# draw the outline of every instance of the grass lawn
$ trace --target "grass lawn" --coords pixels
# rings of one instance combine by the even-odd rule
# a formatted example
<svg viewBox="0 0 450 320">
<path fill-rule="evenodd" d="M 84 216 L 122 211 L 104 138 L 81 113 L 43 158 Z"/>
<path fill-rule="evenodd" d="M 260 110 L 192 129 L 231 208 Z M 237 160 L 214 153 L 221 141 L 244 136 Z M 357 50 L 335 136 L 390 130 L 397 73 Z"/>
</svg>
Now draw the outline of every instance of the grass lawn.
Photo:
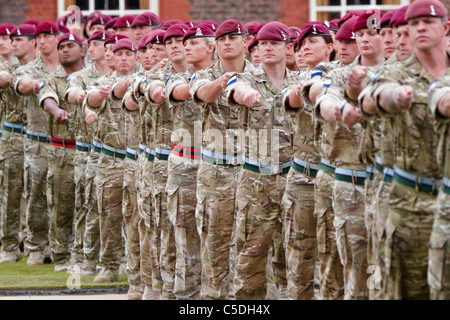
<svg viewBox="0 0 450 320">
<path fill-rule="evenodd" d="M 22 254 L 22 259 L 16 263 L 12 263 L 0 264 L 0 291 L 9 290 L 31 290 L 66 289 L 93 289 L 120 287 L 128 287 L 127 275 L 119 275 L 119 282 L 103 284 L 93 284 L 94 277 L 71 277 L 69 273 L 65 272 L 54 272 L 54 263 L 30 267 L 26 265 L 27 258 Z"/>
</svg>

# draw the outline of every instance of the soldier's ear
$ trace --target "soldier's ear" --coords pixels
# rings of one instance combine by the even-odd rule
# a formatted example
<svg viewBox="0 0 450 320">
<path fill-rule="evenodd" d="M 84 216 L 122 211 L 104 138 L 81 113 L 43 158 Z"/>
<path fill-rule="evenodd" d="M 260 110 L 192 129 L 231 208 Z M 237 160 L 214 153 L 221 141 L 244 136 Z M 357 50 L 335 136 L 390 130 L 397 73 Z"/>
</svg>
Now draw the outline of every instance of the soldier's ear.
<svg viewBox="0 0 450 320">
<path fill-rule="evenodd" d="M 294 44 L 290 43 L 288 44 L 287 45 L 287 50 L 290 51 L 292 49 L 293 45 Z"/>
</svg>

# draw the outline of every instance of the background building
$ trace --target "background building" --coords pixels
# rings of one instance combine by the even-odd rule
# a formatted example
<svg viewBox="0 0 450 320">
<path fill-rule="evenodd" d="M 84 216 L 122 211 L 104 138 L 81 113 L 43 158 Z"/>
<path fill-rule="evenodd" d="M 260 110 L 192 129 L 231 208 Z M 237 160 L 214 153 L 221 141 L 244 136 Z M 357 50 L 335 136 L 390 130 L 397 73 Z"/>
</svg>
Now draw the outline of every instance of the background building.
<svg viewBox="0 0 450 320">
<path fill-rule="evenodd" d="M 128 14 L 137 14 L 149 10 L 159 15 L 161 20 L 178 19 L 185 21 L 190 20 L 198 22 L 208 19 L 220 22 L 230 18 L 238 19 L 244 23 L 251 21 L 265 22 L 274 20 L 278 20 L 289 26 L 302 26 L 309 21 L 321 21 L 330 20 L 342 17 L 347 11 L 362 10 L 375 6 L 384 11 L 394 9 L 409 4 L 411 0 L 17 0 L 13 1 L 7 0 L 0 0 L 1 9 L 0 16 L 0 22 L 6 22 L 16 25 L 21 23 L 28 19 L 35 19 L 41 21 L 54 20 L 67 13 L 67 9 L 74 5 L 78 6 L 85 16 L 94 11 L 98 10 L 107 15 L 116 16 Z M 442 0 L 446 5 L 450 10 L 450 0 Z"/>
</svg>

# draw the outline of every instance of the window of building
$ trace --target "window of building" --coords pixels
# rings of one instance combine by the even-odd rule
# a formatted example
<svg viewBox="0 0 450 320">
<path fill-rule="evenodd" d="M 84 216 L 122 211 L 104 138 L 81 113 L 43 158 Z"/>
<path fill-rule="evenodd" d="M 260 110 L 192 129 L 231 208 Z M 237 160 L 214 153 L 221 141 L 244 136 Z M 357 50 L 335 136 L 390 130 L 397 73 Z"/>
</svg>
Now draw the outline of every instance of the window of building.
<svg viewBox="0 0 450 320">
<path fill-rule="evenodd" d="M 310 21 L 323 21 L 337 19 L 341 18 L 347 13 L 351 11 L 363 11 L 373 7 L 385 11 L 394 10 L 406 5 L 410 4 L 410 0 L 309 0 L 310 4 Z"/>
<path fill-rule="evenodd" d="M 60 17 L 68 13 L 70 9 L 74 6 L 79 8 L 84 16 L 86 16 L 95 11 L 101 11 L 103 14 L 111 16 L 137 15 L 146 11 L 150 11 L 156 14 L 159 14 L 159 0 L 58 0 L 58 16 Z"/>
</svg>

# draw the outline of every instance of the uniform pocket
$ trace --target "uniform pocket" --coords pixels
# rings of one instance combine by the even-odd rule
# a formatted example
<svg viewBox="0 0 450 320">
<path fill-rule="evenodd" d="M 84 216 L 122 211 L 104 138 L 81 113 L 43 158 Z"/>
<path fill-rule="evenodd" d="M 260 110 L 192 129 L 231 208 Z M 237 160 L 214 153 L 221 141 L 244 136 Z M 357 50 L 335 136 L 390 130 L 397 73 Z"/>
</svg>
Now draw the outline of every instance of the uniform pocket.
<svg viewBox="0 0 450 320">
<path fill-rule="evenodd" d="M 167 199 L 167 211 L 168 217 L 171 223 L 175 226 L 176 218 L 178 210 L 178 191 L 179 187 L 177 186 L 168 184 L 166 189 Z"/>
<path fill-rule="evenodd" d="M 432 233 L 429 244 L 428 274 L 428 283 L 431 288 L 437 291 L 440 291 L 446 288 L 446 280 L 445 267 L 445 263 L 447 251 L 448 236 L 444 236 L 437 234 Z"/>
<path fill-rule="evenodd" d="M 47 187 L 46 192 L 47 204 L 49 208 L 53 207 L 54 203 L 53 199 L 54 187 L 54 173 L 49 170 L 47 174 Z"/>
<path fill-rule="evenodd" d="M 197 193 L 197 202 L 195 214 L 196 220 L 197 229 L 198 233 L 200 236 L 206 232 L 207 227 L 206 206 L 206 198 L 204 195 Z"/>
<path fill-rule="evenodd" d="M 324 253 L 328 252 L 330 247 L 328 243 L 327 234 L 327 228 L 326 213 L 332 208 L 328 208 L 322 207 L 324 208 L 319 208 L 316 210 L 317 214 L 317 229 L 316 227 L 317 232 L 318 250 L 320 253 Z"/>
<path fill-rule="evenodd" d="M 284 247 L 288 247 L 287 246 L 290 242 L 292 232 L 293 224 L 293 220 L 294 201 L 293 201 L 285 196 L 282 200 L 282 207 L 284 214 L 283 228 L 284 242 Z"/>
<path fill-rule="evenodd" d="M 236 236 L 238 247 L 240 242 L 242 247 L 243 244 L 247 239 L 249 232 L 249 231 L 247 227 L 248 223 L 249 216 L 248 218 L 249 210 L 249 202 L 246 200 L 237 199 L 236 225 Z"/>
<path fill-rule="evenodd" d="M 336 219 L 335 217 L 334 223 L 334 227 L 336 231 L 336 237 L 337 247 L 340 259 L 343 266 L 347 265 L 348 259 L 348 254 L 347 245 L 348 241 L 345 226 L 347 221 L 342 219 Z"/>
<path fill-rule="evenodd" d="M 387 275 L 394 275 L 394 258 L 393 254 L 394 250 L 394 238 L 396 229 L 394 225 L 388 224 L 386 228 L 386 235 L 385 256 L 385 261 L 386 271 Z"/>
</svg>

